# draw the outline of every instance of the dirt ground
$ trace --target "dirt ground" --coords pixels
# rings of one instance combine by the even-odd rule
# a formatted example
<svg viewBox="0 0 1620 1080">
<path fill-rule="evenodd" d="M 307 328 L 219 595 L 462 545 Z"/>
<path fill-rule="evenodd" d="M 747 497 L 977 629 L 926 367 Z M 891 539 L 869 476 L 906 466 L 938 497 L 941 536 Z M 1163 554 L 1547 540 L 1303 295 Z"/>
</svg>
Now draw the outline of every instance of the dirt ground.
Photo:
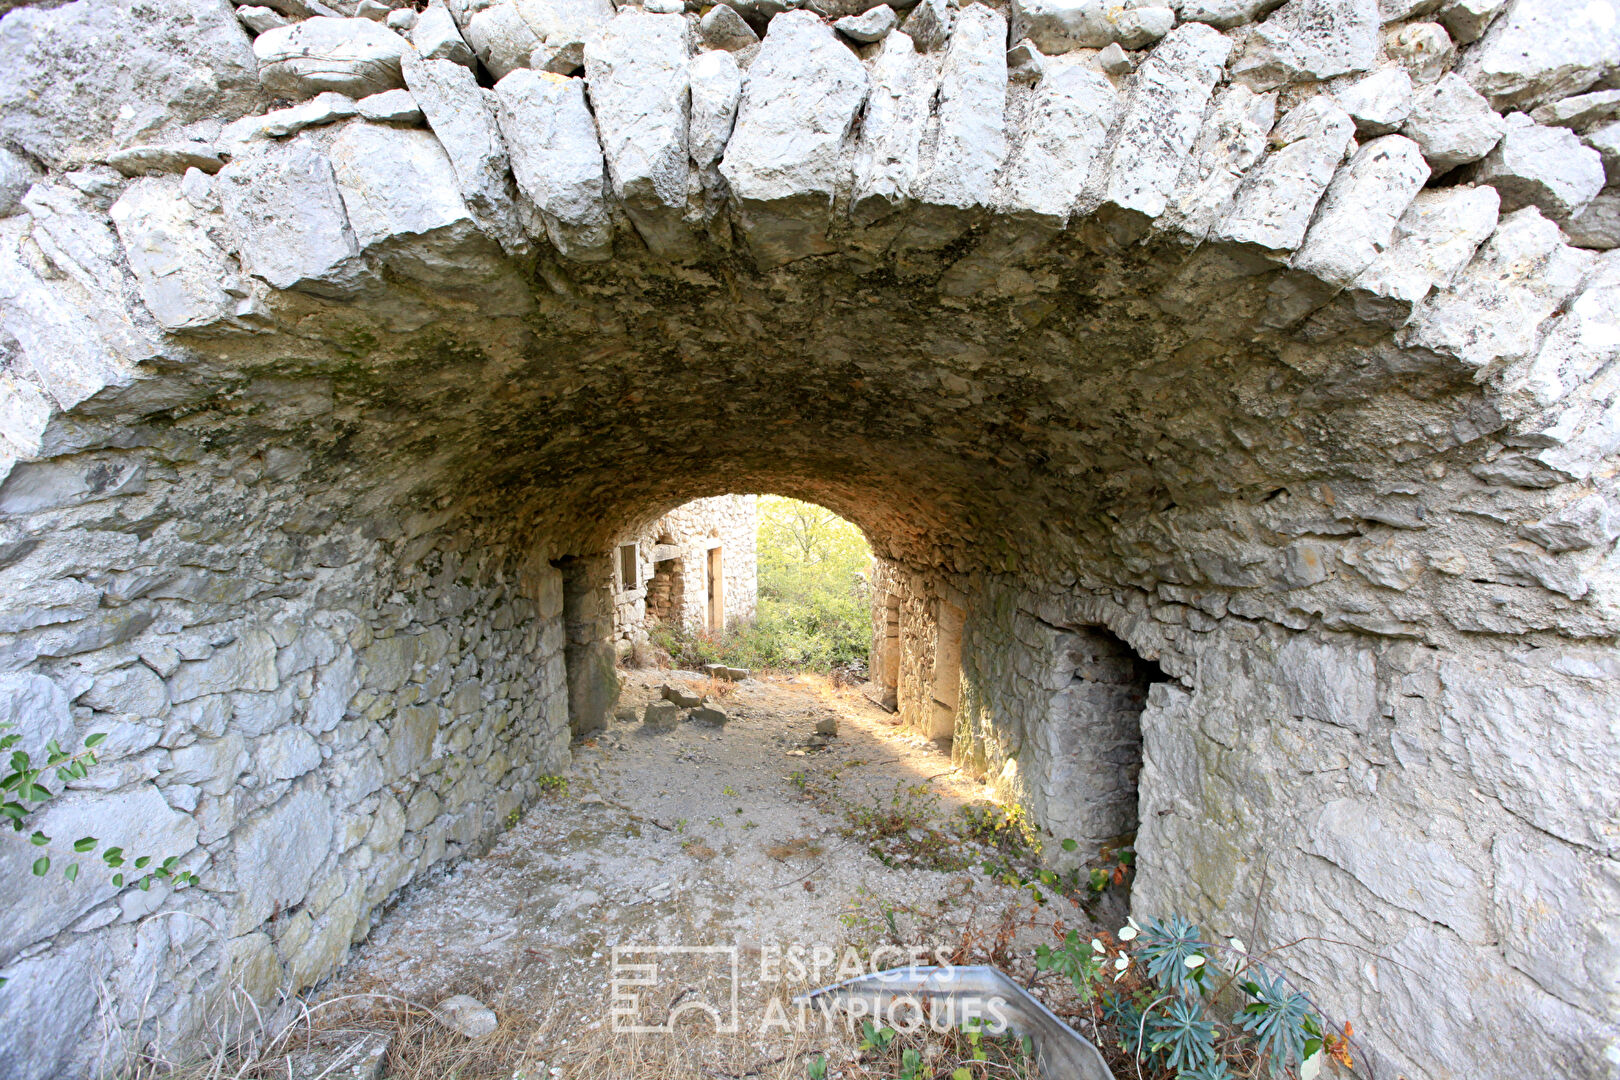
<svg viewBox="0 0 1620 1080">
<path fill-rule="evenodd" d="M 877 967 L 902 966 L 911 947 L 961 964 L 1000 960 L 1026 983 L 1034 973 L 1026 957 L 1057 928 L 1092 925 L 1078 905 L 1058 896 L 1037 905 L 1029 889 L 997 880 L 979 865 L 993 850 L 965 839 L 949 826 L 963 806 L 986 801 L 986 788 L 955 771 L 946 752 L 902 730 L 858 692 L 813 676 L 768 676 L 733 684 L 651 670 L 627 672 L 619 719 L 576 749 L 567 789 L 531 808 L 487 853 L 410 887 L 319 996 L 328 1001 L 432 1005 L 452 994 L 469 993 L 498 1011 L 502 1026 L 479 1050 L 437 1044 L 436 1065 L 406 1064 L 396 1046 L 389 1074 L 504 1077 L 803 1076 L 814 1054 L 826 1053 L 834 1076 L 866 1076 L 854 1062 L 855 1037 L 805 1021 L 790 999 L 804 990 Z M 651 733 L 638 717 L 665 681 L 709 696 L 730 718 L 720 728 L 687 719 L 671 732 Z M 645 946 L 697 947 L 699 951 L 654 955 Z M 837 736 L 811 738 L 828 719 L 836 720 Z M 674 1032 L 625 1033 L 628 1026 L 673 1027 Z M 736 1009 L 727 997 L 735 969 Z"/>
</svg>

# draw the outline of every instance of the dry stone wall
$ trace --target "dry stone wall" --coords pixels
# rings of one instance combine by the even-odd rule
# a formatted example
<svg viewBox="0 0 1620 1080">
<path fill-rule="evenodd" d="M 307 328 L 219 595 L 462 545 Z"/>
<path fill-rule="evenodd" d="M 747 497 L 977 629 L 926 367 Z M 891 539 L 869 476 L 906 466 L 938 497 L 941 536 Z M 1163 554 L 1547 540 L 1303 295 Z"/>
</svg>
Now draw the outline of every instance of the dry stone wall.
<svg viewBox="0 0 1620 1080">
<path fill-rule="evenodd" d="M 757 609 L 758 592 L 756 496 L 727 495 L 695 500 L 618 539 L 618 545 L 635 543 L 637 556 L 636 584 L 629 587 L 616 563 L 614 582 L 614 641 L 622 654 L 646 638 L 650 623 L 656 617 L 692 633 L 709 627 L 708 564 L 710 550 L 719 547 L 723 585 L 721 596 L 725 625 L 754 617 Z"/>
<path fill-rule="evenodd" d="M 234 984 L 261 998 L 321 978 L 401 884 L 483 841 L 565 761 L 568 724 L 611 700 L 612 542 L 683 503 L 733 490 L 775 491 L 819 502 L 862 526 L 902 589 L 899 707 L 920 723 L 949 684 L 958 749 L 1048 816 L 1089 804 L 1056 767 L 1089 744 L 1074 729 L 1072 644 L 1106 632 L 1156 668 L 1141 710 L 1137 906 L 1229 930 L 1261 923 L 1328 1006 L 1353 1020 L 1380 1075 L 1607 1077 L 1617 1074 L 1620 757 L 1616 749 L 1620 407 L 1614 176 L 1620 22 L 1614 0 L 966 5 L 927 0 L 898 15 L 844 0 L 743 0 L 724 8 L 545 3 L 231 5 L 222 0 L 5 5 L 0 28 L 0 701 L 31 741 L 111 730 L 109 762 L 61 801 L 63 825 L 180 855 L 201 884 L 169 894 L 4 875 L 0 1072 L 30 1078 L 82 1073 L 95 1030 L 123 1048 L 195 1035 Z M 959 681 L 940 683 L 938 666 L 941 613 L 962 613 Z"/>
</svg>

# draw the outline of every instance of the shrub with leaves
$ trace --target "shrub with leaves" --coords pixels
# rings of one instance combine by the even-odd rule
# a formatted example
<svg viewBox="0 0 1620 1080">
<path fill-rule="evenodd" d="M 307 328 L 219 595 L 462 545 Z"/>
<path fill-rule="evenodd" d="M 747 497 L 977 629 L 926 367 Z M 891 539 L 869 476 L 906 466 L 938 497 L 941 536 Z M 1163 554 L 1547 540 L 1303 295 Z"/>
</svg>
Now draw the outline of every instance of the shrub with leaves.
<svg viewBox="0 0 1620 1080">
<path fill-rule="evenodd" d="M 1101 1039 L 1123 1056 L 1122 1067 L 1176 1080 L 1228 1080 L 1265 1076 L 1315 1080 L 1325 1053 L 1349 1069 L 1349 1024 L 1344 1025 L 1344 1036 L 1324 1035 L 1324 1025 L 1309 996 L 1292 986 L 1285 976 L 1249 955 L 1245 945 L 1235 937 L 1223 943 L 1205 940 L 1198 927 L 1177 914 L 1167 919 L 1132 919 L 1114 935 L 1100 934 L 1088 941 L 1070 929 L 1057 945 L 1037 948 L 1037 969 L 1065 976 L 1073 985 L 1081 1005 Z"/>
</svg>

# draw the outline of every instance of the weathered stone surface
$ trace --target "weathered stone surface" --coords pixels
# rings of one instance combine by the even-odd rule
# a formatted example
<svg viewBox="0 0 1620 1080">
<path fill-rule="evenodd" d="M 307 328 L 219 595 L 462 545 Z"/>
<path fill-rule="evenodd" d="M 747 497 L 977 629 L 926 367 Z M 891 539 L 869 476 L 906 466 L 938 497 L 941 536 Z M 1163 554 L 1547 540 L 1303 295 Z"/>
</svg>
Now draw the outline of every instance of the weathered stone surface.
<svg viewBox="0 0 1620 1080">
<path fill-rule="evenodd" d="M 1205 25 L 1194 23 L 1175 28 L 1154 50 L 1139 69 L 1124 104 L 1112 150 L 1103 175 L 1099 202 L 1152 219 L 1163 213 L 1199 132 L 1203 113 L 1232 46 L 1225 37 Z"/>
<path fill-rule="evenodd" d="M 253 143 L 288 136 L 311 127 L 326 125 L 358 115 L 358 107 L 353 98 L 334 92 L 324 92 L 294 106 L 244 118 L 226 126 L 220 133 L 218 144 L 221 151 L 232 158 L 255 153 Z"/>
<path fill-rule="evenodd" d="M 413 52 L 406 52 L 403 67 L 406 83 L 455 169 L 464 201 L 480 227 L 510 255 L 526 255 L 531 249 L 530 237 L 539 233 L 540 222 L 530 222 L 532 207 L 521 204 L 512 176 L 509 158 L 497 124 L 493 92 L 481 89 L 469 69 L 450 60 L 418 60 Z"/>
<path fill-rule="evenodd" d="M 1493 844 L 1494 898 L 1503 915 L 1502 942 L 1508 962 L 1564 1001 L 1603 1014 L 1620 994 L 1620 957 L 1616 943 L 1620 941 L 1620 877 L 1611 861 L 1582 856 L 1576 849 L 1543 836 L 1502 835 Z"/>
<path fill-rule="evenodd" d="M 1412 111 L 1413 90 L 1411 78 L 1404 70 L 1397 68 L 1384 68 L 1333 90 L 1333 96 L 1355 122 L 1358 137 L 1364 138 L 1388 134 L 1398 130 Z"/>
<path fill-rule="evenodd" d="M 720 169 L 737 200 L 740 224 L 758 264 L 770 267 L 829 250 L 826 234 L 834 192 L 849 166 L 852 124 L 866 96 L 866 73 L 859 62 L 829 27 L 807 12 L 790 12 L 777 17 L 750 68 L 735 127 Z M 891 36 L 890 41 L 907 44 L 902 36 Z"/>
<path fill-rule="evenodd" d="M 945 47 L 950 38 L 957 10 L 944 0 L 919 0 L 904 23 L 902 29 L 918 50 L 927 53 L 936 52 Z"/>
<path fill-rule="evenodd" d="M 1508 6 L 1508 0 L 1446 0 L 1439 8 L 1437 17 L 1447 30 L 1454 41 L 1461 45 L 1471 44 L 1481 37 L 1494 19 Z"/>
<path fill-rule="evenodd" d="M 1275 252 L 1293 251 L 1304 241 L 1315 207 L 1330 183 L 1353 138 L 1354 124 L 1349 115 L 1326 95 L 1318 95 L 1297 106 L 1278 123 L 1270 139 L 1276 149 L 1248 173 L 1228 211 L 1212 232 L 1213 239 L 1250 244 Z"/>
<path fill-rule="evenodd" d="M 871 43 L 883 40 L 897 26 L 898 18 L 893 8 L 886 4 L 880 4 L 861 14 L 844 16 L 834 23 L 835 29 L 852 40 L 864 43 Z M 730 10 L 721 6 L 713 10 Z"/>
<path fill-rule="evenodd" d="M 268 7 L 253 5 L 236 7 L 236 16 L 248 29 L 257 34 L 273 29 L 289 25 L 292 20 Z"/>
<path fill-rule="evenodd" d="M 1620 90 L 1602 90 L 1561 99 L 1536 108 L 1531 113 L 1531 118 L 1538 124 L 1566 127 L 1579 131 L 1620 118 Z"/>
<path fill-rule="evenodd" d="M 1600 153 L 1581 144 L 1580 138 L 1565 128 L 1536 125 L 1517 113 L 1509 122 L 1500 143 L 1481 161 L 1475 174 L 1475 181 L 1495 187 L 1501 195 L 1504 213 L 1534 205 L 1550 218 L 1563 224 L 1586 208 L 1602 189 L 1606 179 Z"/>
<path fill-rule="evenodd" d="M 1620 190 L 1611 189 L 1599 194 L 1582 213 L 1574 217 L 1566 224 L 1565 229 L 1572 243 L 1580 247 L 1598 250 L 1609 250 L 1620 246 Z"/>
<path fill-rule="evenodd" d="M 131 147 L 108 156 L 107 163 L 125 175 L 130 177 L 164 173 L 184 173 L 187 169 L 195 168 L 210 174 L 217 173 L 224 163 L 221 155 L 213 146 L 201 143 L 168 143 Z"/>
<path fill-rule="evenodd" d="M 1159 227 L 1176 230 L 1201 241 L 1230 204 L 1247 170 L 1264 155 L 1268 136 L 1275 122 L 1276 93 L 1257 94 L 1239 83 L 1221 91 L 1182 170 Z"/>
<path fill-rule="evenodd" d="M 1452 355 L 1475 369 L 1487 369 L 1527 355 L 1536 343 L 1538 324 L 1578 287 L 1595 257 L 1566 245 L 1557 226 L 1531 206 L 1503 217 L 1499 227 L 1449 289 L 1437 291 L 1420 307 L 1403 336 L 1406 342 Z"/>
<path fill-rule="evenodd" d="M 7 995 L 0 997 L 0 1060 L 7 1064 L 8 1074 L 16 1080 L 59 1080 L 83 1064 L 84 1031 L 96 1021 L 99 981 L 103 971 L 94 945 L 86 941 L 71 949 L 26 959 L 6 966 Z"/>
<path fill-rule="evenodd" d="M 647 730 L 654 732 L 665 732 L 673 730 L 680 724 L 680 706 L 672 701 L 650 702 L 643 710 L 642 721 Z"/>
<path fill-rule="evenodd" d="M 1293 715 L 1363 733 L 1367 732 L 1377 716 L 1377 689 L 1375 659 L 1370 649 L 1345 641 L 1316 641 L 1294 636 L 1277 653 L 1277 663 L 1286 680 L 1283 685 L 1288 708 Z"/>
<path fill-rule="evenodd" d="M 341 196 L 328 159 L 316 151 L 301 145 L 268 146 L 257 155 L 234 161 L 220 172 L 215 187 L 226 219 L 238 245 L 244 268 L 277 289 L 294 289 L 326 296 L 347 296 L 371 283 L 373 273 L 365 262 L 347 220 Z"/>
<path fill-rule="evenodd" d="M 449 10 L 441 0 L 434 0 L 419 16 L 415 25 L 410 31 L 410 41 L 423 60 L 448 60 L 471 67 L 475 61 L 473 50 L 462 37 Z"/>
<path fill-rule="evenodd" d="M 1542 340 L 1533 360 L 1506 388 L 1511 395 L 1527 394 L 1530 408 L 1540 409 L 1561 401 L 1582 387 L 1620 354 L 1620 321 L 1616 315 L 1616 301 L 1620 299 L 1620 255 L 1606 254 L 1597 258 L 1589 275 L 1581 285 L 1579 294 L 1565 306 L 1561 316 Z M 1565 530 L 1557 517 L 1544 520 L 1553 524 L 1534 527 L 1533 532 L 1519 531 L 1554 552 L 1587 546 Z M 1572 505 L 1585 510 L 1563 524 L 1574 525 L 1586 514 L 1601 518 L 1598 505 L 1584 499 Z"/>
<path fill-rule="evenodd" d="M 1458 187 L 1421 191 L 1397 223 L 1392 243 L 1359 274 L 1347 294 L 1365 319 L 1395 326 L 1403 324 L 1432 288 L 1446 288 L 1473 257 L 1478 247 L 1496 230 L 1500 199 L 1492 187 Z"/>
<path fill-rule="evenodd" d="M 1289 0 L 1262 23 L 1232 66 L 1232 75 L 1260 91 L 1303 80 L 1316 81 L 1373 68 L 1377 55 L 1379 18 L 1377 0 Z"/>
<path fill-rule="evenodd" d="M 1379 254 L 1389 248 L 1398 222 L 1427 179 L 1430 171 L 1415 143 L 1400 135 L 1388 135 L 1363 144 L 1333 179 L 1321 201 L 1304 242 L 1291 264 L 1335 285 L 1349 285 Z"/>
<path fill-rule="evenodd" d="M 276 689 L 279 683 L 275 667 L 276 645 L 268 632 L 258 629 L 249 629 L 242 632 L 235 642 L 215 651 L 209 658 L 182 663 L 168 683 L 170 700 L 179 703 L 204 695 L 241 690 L 267 691 Z"/>
<path fill-rule="evenodd" d="M 468 1039 L 476 1039 L 491 1034 L 498 1026 L 498 1019 L 494 1011 L 475 998 L 462 994 L 444 999 L 433 1008 L 434 1017 L 447 1028 Z"/>
<path fill-rule="evenodd" d="M 942 66 L 935 110 L 937 125 L 933 156 L 915 185 L 914 196 L 919 205 L 904 236 L 904 243 L 930 249 L 952 241 L 967 225 L 961 213 L 990 205 L 997 175 L 1008 151 L 1003 111 L 1007 89 L 1005 18 L 982 4 L 976 2 L 961 10 Z"/>
<path fill-rule="evenodd" d="M 211 116 L 233 117 L 252 108 L 258 97 L 257 75 L 251 45 L 226 4 L 213 0 L 164 0 L 160 3 L 131 4 L 121 0 L 81 0 L 60 6 L 24 8 L 8 13 L 0 24 L 0 138 L 57 168 L 90 160 L 136 142 L 155 141 L 189 123 Z"/>
<path fill-rule="evenodd" d="M 35 763 L 45 761 L 47 743 L 53 740 L 65 748 L 73 744 L 74 725 L 68 695 L 55 681 L 38 674 L 16 672 L 0 674 L 0 722 L 4 722 L 6 734 L 18 734 L 22 737 L 13 750 L 28 754 Z"/>
<path fill-rule="evenodd" d="M 172 331 L 210 326 L 234 312 L 245 289 L 229 266 L 226 254 L 208 234 L 208 220 L 183 194 L 178 180 L 150 178 L 132 184 L 110 210 L 146 307 L 163 327 Z"/>
<path fill-rule="evenodd" d="M 1385 53 L 1405 70 L 1414 83 L 1420 86 L 1432 85 L 1450 70 L 1455 58 L 1455 48 L 1449 36 L 1440 24 L 1431 22 L 1419 22 L 1405 25 L 1386 38 Z"/>
<path fill-rule="evenodd" d="M 694 165 L 700 170 L 713 170 L 722 158 L 734 126 L 743 86 L 743 73 L 732 54 L 722 51 L 711 51 L 692 59 L 689 69 L 691 100 L 689 127 L 689 154 Z"/>
<path fill-rule="evenodd" d="M 1058 55 L 1079 48 L 1101 49 L 1116 42 L 1129 49 L 1140 49 L 1160 39 L 1175 26 L 1175 12 L 1171 6 L 1158 0 L 1131 0 L 1111 6 L 1101 0 L 1014 0 L 1011 13 L 1012 41 L 1029 38 L 1047 55 Z"/>
<path fill-rule="evenodd" d="M 435 285 L 453 286 L 490 275 L 497 270 L 498 248 L 480 233 L 458 191 L 457 173 L 438 141 L 428 132 L 359 122 L 347 125 L 330 147 L 331 163 L 353 233 L 360 248 L 404 276 Z"/>
<path fill-rule="evenodd" d="M 928 118 L 933 86 L 928 68 L 909 37 L 898 32 L 885 39 L 872 67 L 870 92 L 855 154 L 851 216 L 858 225 L 871 225 L 908 203 L 919 167 L 923 130 Z"/>
<path fill-rule="evenodd" d="M 1175 6 L 1181 22 L 1199 22 L 1222 28 L 1231 28 L 1253 21 L 1271 6 L 1266 0 L 1178 0 Z"/>
<path fill-rule="evenodd" d="M 527 71 L 515 71 L 495 85 L 499 123 L 507 144 L 517 185 L 541 212 L 550 241 L 564 256 L 589 262 L 611 255 L 612 225 L 608 210 L 604 162 L 581 80 Z"/>
<path fill-rule="evenodd" d="M 1401 131 L 1419 144 L 1436 175 L 1443 173 L 1458 165 L 1479 160 L 1497 144 L 1505 130 L 1505 123 L 1491 108 L 1488 102 L 1459 76 L 1453 74 L 1446 76 L 1430 87 L 1418 91 L 1414 98 L 1410 115 Z"/>
<path fill-rule="evenodd" d="M 724 4 L 717 4 L 701 18 L 699 28 L 703 43 L 713 49 L 736 51 L 757 43 L 760 37 L 743 19 L 734 8 Z"/>
<path fill-rule="evenodd" d="M 1098 156 L 1103 149 L 1120 101 L 1112 85 L 1101 75 L 1078 65 L 1067 67 L 1040 81 L 1024 125 L 1026 133 L 1009 160 L 998 200 L 998 209 L 1009 214 L 1034 216 L 1062 228 L 1078 203 Z"/>
<path fill-rule="evenodd" d="M 55 841 L 44 854 L 51 856 L 51 871 L 43 877 L 33 876 L 30 866 L 42 852 L 31 844 L 13 842 L 0 847 L 0 869 L 8 879 L 8 895 L 16 898 L 0 935 L 0 962 L 9 962 L 20 949 L 62 930 L 83 914 L 120 892 L 97 855 L 75 857 L 71 845 L 81 837 L 95 836 L 103 847 L 122 847 L 127 853 L 152 853 L 156 861 L 189 854 L 197 843 L 198 826 L 189 816 L 171 809 L 153 784 L 142 783 L 112 794 L 66 792 L 50 802 L 35 820 L 34 827 Z M 70 883 L 60 872 L 77 860 L 82 862 L 80 876 Z"/>
<path fill-rule="evenodd" d="M 1489 895 L 1483 874 L 1457 856 L 1470 846 L 1460 822 L 1432 818 L 1420 834 L 1406 823 L 1384 819 L 1373 802 L 1342 799 L 1327 803 L 1316 817 L 1305 849 L 1334 863 L 1385 901 L 1455 930 L 1466 942 L 1486 944 L 1494 938 L 1486 910 Z"/>
<path fill-rule="evenodd" d="M 37 173 L 28 161 L 8 149 L 0 148 L 0 217 L 5 217 L 14 212 L 28 189 L 37 180 Z"/>
<path fill-rule="evenodd" d="M 368 96 L 356 102 L 357 113 L 364 119 L 380 123 L 417 124 L 424 122 L 424 116 L 409 92 L 402 88 Z"/>
<path fill-rule="evenodd" d="M 253 50 L 259 65 L 259 78 L 267 92 L 280 97 L 305 98 L 328 90 L 358 98 L 402 86 L 401 59 L 408 44 L 397 34 L 370 20 L 317 17 L 265 32 L 253 41 Z"/>
<path fill-rule="evenodd" d="M 1612 69 L 1620 48 L 1620 14 L 1613 0 L 1542 0 L 1530 3 L 1514 2 L 1458 64 L 1458 71 L 1498 109 L 1525 108 L 1583 91 Z"/>
<path fill-rule="evenodd" d="M 614 17 L 614 8 L 610 0 L 498 0 L 492 3 L 476 3 L 465 0 L 452 0 L 450 7 L 467 41 L 497 80 L 522 67 L 562 74 L 577 74 L 584 61 L 584 50 Z"/>
<path fill-rule="evenodd" d="M 647 14 L 630 7 L 618 15 L 585 50 L 585 65 L 590 97 L 614 193 L 652 252 L 668 258 L 690 251 L 693 239 L 683 219 L 687 204 L 689 175 L 688 130 L 690 108 L 689 57 L 686 23 L 681 16 Z"/>
<path fill-rule="evenodd" d="M 233 843 L 236 868 L 236 893 L 233 921 L 237 933 L 256 927 L 273 912 L 289 908 L 305 899 L 315 874 L 326 859 L 335 832 L 332 810 L 319 790 L 305 782 L 265 812 L 245 822 L 235 831 Z"/>
</svg>

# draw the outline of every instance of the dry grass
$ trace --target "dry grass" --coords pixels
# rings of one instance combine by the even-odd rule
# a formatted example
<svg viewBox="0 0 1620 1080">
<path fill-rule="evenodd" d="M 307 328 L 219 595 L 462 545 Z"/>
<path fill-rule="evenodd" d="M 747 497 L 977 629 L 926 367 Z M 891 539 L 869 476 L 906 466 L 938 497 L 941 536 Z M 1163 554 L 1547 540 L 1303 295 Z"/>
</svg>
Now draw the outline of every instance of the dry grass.
<svg viewBox="0 0 1620 1080">
<path fill-rule="evenodd" d="M 795 858 L 809 858 L 819 856 L 825 852 L 824 846 L 811 837 L 798 837 L 770 845 L 765 849 L 768 856 L 778 861 L 785 861 Z"/>
</svg>

